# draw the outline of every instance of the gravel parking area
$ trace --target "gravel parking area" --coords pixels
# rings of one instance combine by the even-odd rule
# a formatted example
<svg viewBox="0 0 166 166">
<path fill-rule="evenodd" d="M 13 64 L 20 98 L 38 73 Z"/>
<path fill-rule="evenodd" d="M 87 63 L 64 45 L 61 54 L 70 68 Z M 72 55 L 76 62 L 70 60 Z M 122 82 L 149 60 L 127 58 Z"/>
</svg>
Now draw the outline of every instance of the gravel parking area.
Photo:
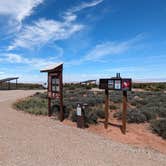
<svg viewBox="0 0 166 166">
<path fill-rule="evenodd" d="M 12 103 L 21 98 L 34 94 L 37 91 L 12 90 L 14 91 L 0 91 L 0 166 L 76 166 L 144 166 L 166 166 L 166 155 L 160 153 L 149 149 L 138 148 L 131 146 L 115 142 L 81 129 L 73 128 L 69 126 L 64 125 L 59 122 L 44 116 L 38 116 L 32 115 L 19 111 L 12 109 Z"/>
</svg>

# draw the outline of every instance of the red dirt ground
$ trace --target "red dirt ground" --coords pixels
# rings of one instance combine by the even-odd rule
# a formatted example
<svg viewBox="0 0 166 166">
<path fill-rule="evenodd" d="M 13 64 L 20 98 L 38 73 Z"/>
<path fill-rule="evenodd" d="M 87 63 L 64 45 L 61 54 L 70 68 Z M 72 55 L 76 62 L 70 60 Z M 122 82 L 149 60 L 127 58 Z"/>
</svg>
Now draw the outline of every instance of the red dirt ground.
<svg viewBox="0 0 166 166">
<path fill-rule="evenodd" d="M 126 135 L 122 134 L 122 133 L 119 126 L 117 125 L 121 125 L 121 121 L 119 121 L 114 118 L 113 119 L 110 113 L 109 122 L 110 122 L 115 125 L 109 125 L 107 130 L 104 127 L 104 123 L 103 125 L 104 120 L 99 121 L 99 124 L 95 125 L 91 125 L 89 126 L 91 127 L 84 129 L 89 131 L 100 135 L 108 139 L 114 140 L 114 141 L 132 145 L 139 147 L 150 148 L 161 152 L 162 153 L 166 154 L 166 140 L 163 139 L 157 135 L 152 133 L 151 129 L 150 131 L 150 126 L 148 123 L 138 124 L 127 124 L 127 131 Z M 76 123 L 74 123 L 68 120 L 65 120 L 63 123 L 70 126 L 76 127 Z"/>
</svg>

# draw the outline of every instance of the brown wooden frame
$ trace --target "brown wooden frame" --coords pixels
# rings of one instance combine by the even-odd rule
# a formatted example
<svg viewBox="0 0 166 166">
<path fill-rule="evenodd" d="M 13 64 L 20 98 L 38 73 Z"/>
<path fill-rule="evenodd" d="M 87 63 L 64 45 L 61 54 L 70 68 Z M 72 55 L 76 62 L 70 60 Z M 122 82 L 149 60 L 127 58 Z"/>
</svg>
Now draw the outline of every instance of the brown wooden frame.
<svg viewBox="0 0 166 166">
<path fill-rule="evenodd" d="M 56 100 L 54 99 L 59 99 L 60 105 L 60 109 L 59 120 L 62 121 L 64 120 L 64 116 L 63 103 L 63 64 L 61 64 L 51 69 L 45 69 L 40 71 L 43 72 L 47 72 L 48 74 L 48 91 L 47 89 L 48 97 L 48 116 L 51 116 L 52 115 L 51 106 L 51 101 L 52 99 Z M 52 77 L 55 77 L 59 79 L 59 92 L 53 92 L 52 89 Z"/>
<path fill-rule="evenodd" d="M 99 87 L 100 89 L 104 89 L 105 91 L 105 119 L 104 126 L 106 130 L 108 128 L 109 118 L 109 92 L 108 81 L 110 80 L 114 82 L 114 86 L 109 90 L 114 90 L 121 91 L 123 92 L 123 96 L 122 103 L 123 101 L 122 108 L 122 133 L 125 134 L 126 134 L 126 122 L 127 106 L 127 91 L 131 91 L 132 81 L 130 78 L 123 78 L 125 79 L 120 78 L 112 77 L 114 78 L 110 78 L 100 79 L 99 83 Z M 130 87 L 126 89 L 122 88 L 122 82 L 126 80 L 130 82 Z M 119 89 L 115 89 L 115 81 L 118 80 L 121 82 L 121 88 Z"/>
</svg>

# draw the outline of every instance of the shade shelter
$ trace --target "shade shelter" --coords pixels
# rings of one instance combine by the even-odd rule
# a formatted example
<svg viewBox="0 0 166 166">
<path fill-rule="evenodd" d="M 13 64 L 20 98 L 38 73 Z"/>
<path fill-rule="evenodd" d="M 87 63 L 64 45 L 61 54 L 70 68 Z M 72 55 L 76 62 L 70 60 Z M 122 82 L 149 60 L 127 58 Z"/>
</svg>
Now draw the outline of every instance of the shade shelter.
<svg viewBox="0 0 166 166">
<path fill-rule="evenodd" d="M 10 78 L 1 79 L 0 82 L 0 89 L 5 89 L 10 90 L 12 88 L 11 85 L 11 81 L 15 80 L 16 81 L 14 87 L 16 90 L 17 88 L 17 86 L 19 77 L 8 77 Z M 12 85 L 13 85 L 13 84 L 12 83 Z M 5 87 L 4 88 L 4 86 L 5 86 Z"/>
<path fill-rule="evenodd" d="M 48 92 L 47 90 L 48 94 L 48 116 L 50 116 L 52 115 L 51 106 L 51 100 L 59 100 L 60 109 L 59 116 L 60 121 L 63 121 L 64 119 L 63 102 L 63 74 L 62 76 L 63 72 L 63 64 L 61 63 L 57 63 L 59 64 L 56 64 L 49 66 L 44 69 L 43 69 L 39 72 L 47 72 L 48 74 Z"/>
</svg>

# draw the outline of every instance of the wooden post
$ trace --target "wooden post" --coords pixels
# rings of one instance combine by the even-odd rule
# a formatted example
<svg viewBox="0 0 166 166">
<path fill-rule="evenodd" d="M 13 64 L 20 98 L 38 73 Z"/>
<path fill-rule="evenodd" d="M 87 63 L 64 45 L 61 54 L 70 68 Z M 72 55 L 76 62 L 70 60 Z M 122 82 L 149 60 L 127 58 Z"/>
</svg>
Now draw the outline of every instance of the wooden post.
<svg viewBox="0 0 166 166">
<path fill-rule="evenodd" d="M 8 81 L 8 90 L 10 90 L 10 81 Z"/>
<path fill-rule="evenodd" d="M 16 78 L 16 90 L 17 88 L 18 80 Z"/>
<path fill-rule="evenodd" d="M 122 115 L 122 130 L 123 134 L 126 134 L 126 121 L 127 107 L 127 91 L 123 91 L 123 108 L 122 112 L 123 110 Z"/>
<path fill-rule="evenodd" d="M 109 105 L 109 93 L 108 89 L 105 89 L 105 121 L 104 126 L 106 130 L 108 128 L 108 124 L 109 112 L 109 107 L 108 109 Z"/>
<path fill-rule="evenodd" d="M 51 98 L 48 97 L 48 116 L 51 116 L 52 112 L 51 114 Z"/>
<path fill-rule="evenodd" d="M 60 118 L 59 116 L 60 121 L 63 121 L 64 120 L 64 116 L 63 103 L 63 79 L 62 74 L 63 70 L 60 74 Z"/>
</svg>

